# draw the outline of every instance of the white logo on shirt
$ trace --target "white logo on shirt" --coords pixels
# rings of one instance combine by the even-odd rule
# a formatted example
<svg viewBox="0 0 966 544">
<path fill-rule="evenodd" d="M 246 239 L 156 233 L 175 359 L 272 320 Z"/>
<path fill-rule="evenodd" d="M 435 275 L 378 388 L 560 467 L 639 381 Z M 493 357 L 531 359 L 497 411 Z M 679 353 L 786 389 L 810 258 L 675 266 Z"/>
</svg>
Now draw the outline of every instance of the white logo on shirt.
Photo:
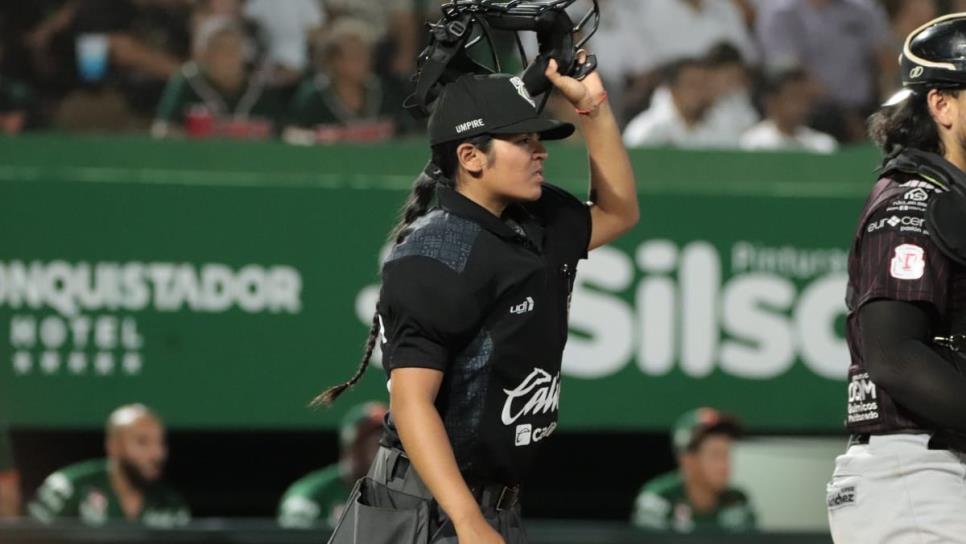
<svg viewBox="0 0 966 544">
<path fill-rule="evenodd" d="M 560 379 L 559 373 L 553 377 L 543 369 L 535 368 L 523 382 L 513 390 L 503 390 L 507 397 L 502 412 L 502 424 L 509 426 L 515 423 L 519 418 L 529 415 L 544 414 L 558 410 L 560 389 L 559 383 Z M 526 399 L 522 407 L 516 406 L 520 404 L 518 400 Z"/>
<path fill-rule="evenodd" d="M 379 336 L 382 344 L 388 343 L 386 335 L 386 328 L 382 317 L 379 313 L 377 315 L 379 323 Z"/>
<path fill-rule="evenodd" d="M 510 308 L 510 314 L 522 314 L 527 313 L 533 310 L 535 306 L 534 298 L 528 296 L 525 301 Z"/>
<path fill-rule="evenodd" d="M 925 266 L 924 249 L 914 244 L 903 244 L 895 248 L 895 254 L 891 262 L 891 266 L 890 273 L 892 277 L 902 280 L 914 280 L 919 279 L 924 275 Z"/>
<path fill-rule="evenodd" d="M 905 193 L 904 198 L 906 200 L 910 200 L 916 202 L 923 202 L 929 199 L 929 194 L 922 188 L 917 188 L 912 190 Z"/>
<path fill-rule="evenodd" d="M 531 444 L 536 443 L 550 436 L 556 429 L 558 423 L 554 422 L 546 427 L 533 429 L 531 424 L 522 424 L 517 426 L 515 432 L 515 446 L 527 446 Z"/>
</svg>

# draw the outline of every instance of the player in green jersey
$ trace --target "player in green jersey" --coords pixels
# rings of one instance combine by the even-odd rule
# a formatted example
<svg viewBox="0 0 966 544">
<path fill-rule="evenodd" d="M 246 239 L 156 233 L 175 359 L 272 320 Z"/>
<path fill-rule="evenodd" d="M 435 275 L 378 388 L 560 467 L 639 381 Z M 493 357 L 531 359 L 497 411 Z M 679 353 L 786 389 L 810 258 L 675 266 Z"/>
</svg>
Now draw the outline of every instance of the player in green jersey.
<svg viewBox="0 0 966 544">
<path fill-rule="evenodd" d="M 189 509 L 181 497 L 161 482 L 162 471 L 167 457 L 167 449 L 163 424 L 153 412 L 143 405 L 134 404 L 120 407 L 111 414 L 106 427 L 106 444 L 107 458 L 85 461 L 64 468 L 50 475 L 42 484 L 28 508 L 31 517 L 47 524 L 66 519 L 78 519 L 86 525 L 99 526 L 112 521 L 135 521 L 152 528 L 169 528 L 184 525 L 191 519 Z"/>
</svg>

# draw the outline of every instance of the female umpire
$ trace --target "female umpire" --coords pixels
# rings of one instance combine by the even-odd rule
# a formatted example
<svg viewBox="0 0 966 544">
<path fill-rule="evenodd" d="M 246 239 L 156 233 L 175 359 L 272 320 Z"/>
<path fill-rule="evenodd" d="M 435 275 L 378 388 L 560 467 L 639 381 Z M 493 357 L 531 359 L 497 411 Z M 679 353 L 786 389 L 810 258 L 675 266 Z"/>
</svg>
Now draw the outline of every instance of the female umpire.
<svg viewBox="0 0 966 544">
<path fill-rule="evenodd" d="M 573 133 L 574 125 L 541 118 L 521 79 L 507 75 L 466 75 L 445 87 L 428 123 L 433 158 L 425 174 L 418 179 L 393 235 L 395 244 L 383 267 L 381 294 L 364 358 L 354 378 L 321 394 L 318 401 L 327 404 L 361 378 L 376 340 L 381 343 L 391 399 L 381 450 L 365 479 L 360 481 L 330 542 L 498 544 L 527 542 L 519 516 L 519 487 L 532 465 L 537 449 L 555 430 L 558 418 L 561 358 L 567 336 L 567 316 L 576 265 L 590 250 L 612 241 L 635 225 L 639 214 L 633 173 L 601 80 L 594 72 L 581 81 L 559 74 L 553 60 L 544 74 L 576 109 L 589 154 L 591 204 L 544 182 L 543 167 L 548 154 L 543 141 L 564 138 Z"/>
<path fill-rule="evenodd" d="M 870 119 L 870 135 L 888 156 L 860 218 L 849 261 L 847 340 L 851 354 L 848 390 L 847 426 L 852 434 L 847 452 L 836 459 L 835 471 L 826 493 L 832 537 L 836 543 L 874 542 L 880 544 L 919 542 L 966 543 L 966 377 L 961 353 L 966 347 L 966 125 L 966 12 L 937 19 L 909 34 L 900 57 L 904 89 Z"/>
</svg>

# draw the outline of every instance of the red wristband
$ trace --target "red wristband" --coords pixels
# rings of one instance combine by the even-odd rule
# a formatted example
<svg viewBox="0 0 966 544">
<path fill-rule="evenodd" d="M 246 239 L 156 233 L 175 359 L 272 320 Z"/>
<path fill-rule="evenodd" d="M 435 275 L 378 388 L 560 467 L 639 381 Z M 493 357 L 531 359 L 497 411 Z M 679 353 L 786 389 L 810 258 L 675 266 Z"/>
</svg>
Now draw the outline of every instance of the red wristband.
<svg viewBox="0 0 966 544">
<path fill-rule="evenodd" d="M 607 100 L 608 95 L 606 91 L 601 95 L 600 100 L 590 109 L 585 110 L 579 108 L 575 108 L 576 113 L 583 115 L 589 115 L 593 113 L 603 102 Z"/>
</svg>

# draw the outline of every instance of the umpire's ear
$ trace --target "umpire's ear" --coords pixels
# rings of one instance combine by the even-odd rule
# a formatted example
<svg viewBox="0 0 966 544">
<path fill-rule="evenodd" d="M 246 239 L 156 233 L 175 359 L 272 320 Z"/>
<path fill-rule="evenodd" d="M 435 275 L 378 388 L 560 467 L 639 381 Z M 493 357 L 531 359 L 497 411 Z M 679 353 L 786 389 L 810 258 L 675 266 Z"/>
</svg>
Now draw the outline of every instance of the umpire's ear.
<svg viewBox="0 0 966 544">
<path fill-rule="evenodd" d="M 480 175 L 489 162 L 487 153 L 478 147 L 470 143 L 462 143 L 457 148 L 456 152 L 460 167 L 475 177 Z"/>
</svg>

